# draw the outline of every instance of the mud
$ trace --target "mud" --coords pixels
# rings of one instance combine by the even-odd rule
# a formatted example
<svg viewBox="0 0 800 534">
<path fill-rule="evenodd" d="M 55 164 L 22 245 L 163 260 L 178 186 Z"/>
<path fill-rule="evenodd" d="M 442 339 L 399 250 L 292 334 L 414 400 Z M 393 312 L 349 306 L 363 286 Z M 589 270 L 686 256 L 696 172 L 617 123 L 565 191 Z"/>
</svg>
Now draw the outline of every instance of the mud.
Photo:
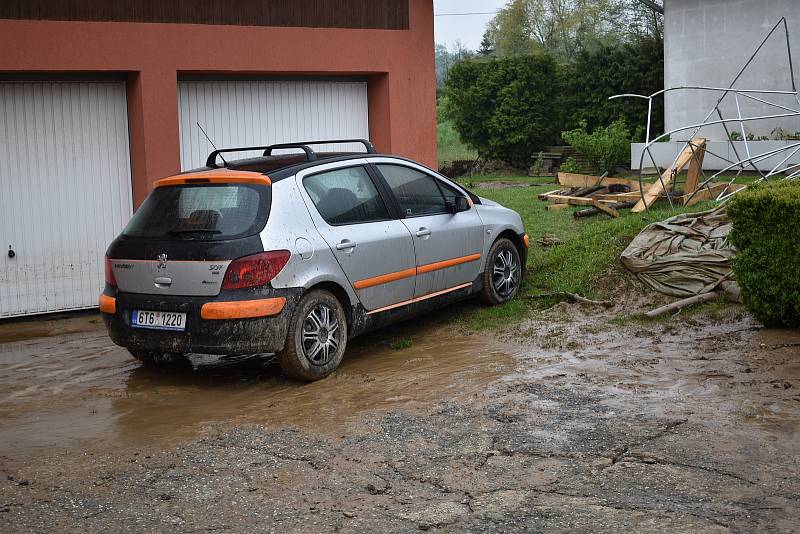
<svg viewBox="0 0 800 534">
<path fill-rule="evenodd" d="M 488 383 L 513 370 L 514 359 L 499 341 L 489 342 L 481 337 L 437 330 L 418 335 L 409 348 L 394 348 L 380 336 L 355 339 L 340 370 L 330 379 L 305 385 L 284 378 L 271 355 L 229 359 L 194 354 L 191 358 L 192 368 L 153 369 L 140 366 L 125 350 L 110 343 L 103 325 L 93 316 L 64 319 L 64 333 L 57 336 L 52 325 L 43 326 L 37 331 L 12 323 L 0 326 L 0 339 L 21 339 L 28 333 L 30 340 L 0 343 L 0 454 L 13 459 L 30 458 L 48 450 L 71 446 L 167 446 L 205 433 L 209 428 L 232 427 L 250 422 L 278 428 L 290 426 L 331 436 L 357 427 L 365 412 L 395 409 L 410 411 L 424 410 L 444 398 L 463 400 L 482 391 Z"/>
<path fill-rule="evenodd" d="M 624 321 L 570 304 L 561 304 L 497 335 L 469 334 L 423 321 L 377 332 L 354 343 L 336 375 L 308 386 L 285 380 L 269 356 L 231 362 L 195 357 L 193 370 L 148 371 L 111 344 L 93 315 L 69 319 L 60 335 L 57 325 L 38 337 L 19 335 L 15 323 L 0 325 L 0 371 L 0 531 L 60 530 L 165 531 L 217 530 L 403 532 L 433 529 L 441 531 L 796 531 L 800 516 L 800 331 L 765 330 L 737 307 L 705 316 L 680 316 L 669 322 Z"/>
</svg>

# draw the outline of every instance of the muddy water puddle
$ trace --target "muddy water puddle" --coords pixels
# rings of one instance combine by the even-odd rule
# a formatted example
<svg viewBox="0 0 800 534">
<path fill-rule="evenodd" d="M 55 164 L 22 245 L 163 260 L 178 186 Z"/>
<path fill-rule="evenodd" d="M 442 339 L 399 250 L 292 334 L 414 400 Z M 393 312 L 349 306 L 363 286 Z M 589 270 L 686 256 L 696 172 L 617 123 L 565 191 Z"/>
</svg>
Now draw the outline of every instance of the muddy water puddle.
<svg viewBox="0 0 800 534">
<path fill-rule="evenodd" d="M 336 436 L 359 424 L 372 412 L 394 409 L 416 410 L 447 400 L 456 401 L 482 394 L 488 383 L 514 371 L 513 348 L 479 335 L 463 335 L 441 327 L 414 327 L 411 346 L 401 350 L 391 349 L 389 341 L 411 330 L 403 325 L 353 340 L 340 370 L 328 379 L 306 385 L 285 379 L 272 358 L 267 356 L 227 362 L 201 356 L 192 360 L 196 367 L 170 371 L 144 368 L 124 350 L 112 344 L 96 314 L 62 320 L 65 331 L 58 333 L 58 323 L 20 328 L 20 323 L 0 324 L 0 457 L 25 459 L 49 450 L 168 444 L 197 436 L 214 427 L 251 423 L 294 428 Z"/>
</svg>

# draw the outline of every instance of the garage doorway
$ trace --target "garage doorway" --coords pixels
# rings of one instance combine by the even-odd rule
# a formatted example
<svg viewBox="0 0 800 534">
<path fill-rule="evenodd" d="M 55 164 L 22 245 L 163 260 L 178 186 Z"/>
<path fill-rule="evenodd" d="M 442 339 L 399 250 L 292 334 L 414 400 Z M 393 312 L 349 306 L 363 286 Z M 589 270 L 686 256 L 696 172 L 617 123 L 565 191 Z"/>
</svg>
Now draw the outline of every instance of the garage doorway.
<svg viewBox="0 0 800 534">
<path fill-rule="evenodd" d="M 0 318 L 95 307 L 104 281 L 103 257 L 107 246 L 120 232 L 132 214 L 131 178 L 126 90 L 125 81 L 0 81 L 0 218 Z"/>
<path fill-rule="evenodd" d="M 233 147 L 256 146 L 286 142 L 346 138 L 369 138 L 367 82 L 358 80 L 324 80 L 318 79 L 296 80 L 237 79 L 233 80 L 184 80 L 179 82 L 179 97 L 181 160 L 182 169 L 186 170 L 203 166 L 213 148 L 196 124 L 203 127 L 217 147 Z M 363 146 L 359 145 L 337 147 L 315 146 L 315 150 L 344 150 L 363 151 Z M 250 157 L 261 153 L 241 153 L 236 157 Z"/>
</svg>

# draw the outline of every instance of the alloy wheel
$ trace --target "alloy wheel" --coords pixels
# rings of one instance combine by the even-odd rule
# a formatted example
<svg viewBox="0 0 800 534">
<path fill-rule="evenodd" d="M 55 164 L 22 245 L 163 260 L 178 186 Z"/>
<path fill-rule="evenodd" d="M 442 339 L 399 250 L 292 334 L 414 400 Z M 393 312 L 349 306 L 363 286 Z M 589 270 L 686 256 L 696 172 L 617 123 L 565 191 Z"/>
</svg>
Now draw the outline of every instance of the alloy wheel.
<svg viewBox="0 0 800 534">
<path fill-rule="evenodd" d="M 492 284 L 499 295 L 504 298 L 512 294 L 519 283 L 520 277 L 520 270 L 516 259 L 511 251 L 507 249 L 501 249 L 495 257 L 493 265 L 492 278 Z"/>
<path fill-rule="evenodd" d="M 330 363 L 339 347 L 340 341 L 340 334 L 339 323 L 334 312 L 327 305 L 319 304 L 310 311 L 303 322 L 302 335 L 302 347 L 304 354 L 309 361 L 315 365 L 321 366 Z"/>
</svg>

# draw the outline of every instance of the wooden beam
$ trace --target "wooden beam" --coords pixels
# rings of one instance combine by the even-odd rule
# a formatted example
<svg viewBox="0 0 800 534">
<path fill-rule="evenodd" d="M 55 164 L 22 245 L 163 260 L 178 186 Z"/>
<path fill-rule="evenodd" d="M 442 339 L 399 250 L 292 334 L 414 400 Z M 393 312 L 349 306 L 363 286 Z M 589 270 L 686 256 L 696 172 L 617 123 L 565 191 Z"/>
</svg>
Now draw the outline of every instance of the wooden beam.
<svg viewBox="0 0 800 534">
<path fill-rule="evenodd" d="M 556 189 L 558 190 L 555 190 L 544 193 L 538 195 L 538 199 L 541 200 L 546 200 L 547 196 L 559 193 L 562 191 L 560 189 Z"/>
<path fill-rule="evenodd" d="M 546 211 L 556 211 L 566 209 L 570 207 L 570 205 L 565 203 L 563 204 L 550 204 L 545 207 Z"/>
<path fill-rule="evenodd" d="M 618 211 L 613 208 L 609 205 L 605 204 L 604 202 L 593 199 L 592 206 L 596 208 L 614 218 L 618 218 L 620 215 Z"/>
<path fill-rule="evenodd" d="M 688 207 L 696 204 L 704 200 L 715 198 L 725 190 L 729 185 L 725 183 L 714 183 L 702 188 L 689 200 L 690 194 L 684 195 L 678 199 L 684 206 Z M 737 184 L 731 185 L 731 190 L 737 190 L 736 186 Z"/>
<path fill-rule="evenodd" d="M 555 204 L 566 204 L 578 206 L 592 206 L 595 199 L 588 197 L 578 197 L 563 195 L 551 195 L 547 197 L 548 201 Z M 605 203 L 613 203 L 613 201 L 599 201 Z"/>
<path fill-rule="evenodd" d="M 640 213 L 646 211 L 660 197 L 669 191 L 669 187 L 677 173 L 689 164 L 693 157 L 693 153 L 691 147 L 687 146 L 680 154 L 672 167 L 665 170 L 661 176 L 661 180 L 654 183 L 645 193 L 642 199 L 631 209 L 632 213 Z M 693 138 L 692 143 L 696 146 L 705 145 L 706 141 L 704 138 Z"/>
<path fill-rule="evenodd" d="M 592 197 L 599 200 L 606 200 L 615 202 L 619 202 L 631 200 L 637 200 L 641 199 L 641 195 L 638 191 L 625 193 L 621 193 L 603 194 Z"/>
<path fill-rule="evenodd" d="M 694 155 L 689 164 L 687 179 L 684 190 L 687 194 L 696 191 L 702 174 L 702 165 L 707 145 L 704 139 L 703 143 L 694 147 Z"/>
<path fill-rule="evenodd" d="M 601 178 L 597 176 L 569 173 L 558 172 L 558 181 L 562 186 L 571 187 L 578 187 L 583 188 L 598 185 L 597 181 Z M 632 189 L 639 190 L 639 185 L 638 180 L 632 180 L 621 178 L 616 178 L 604 177 L 601 184 L 606 186 L 614 184 L 627 185 Z"/>
</svg>

